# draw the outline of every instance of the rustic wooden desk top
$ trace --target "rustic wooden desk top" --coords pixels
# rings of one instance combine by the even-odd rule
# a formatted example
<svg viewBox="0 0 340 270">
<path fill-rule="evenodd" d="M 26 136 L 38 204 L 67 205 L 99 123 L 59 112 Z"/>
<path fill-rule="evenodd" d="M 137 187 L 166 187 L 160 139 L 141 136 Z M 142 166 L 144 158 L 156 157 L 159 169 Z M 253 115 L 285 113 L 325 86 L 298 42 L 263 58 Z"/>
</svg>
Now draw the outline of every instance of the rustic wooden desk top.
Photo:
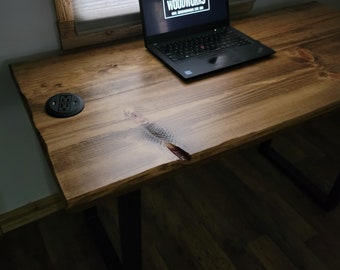
<svg viewBox="0 0 340 270">
<path fill-rule="evenodd" d="M 12 65 L 13 74 L 28 105 L 34 124 L 44 143 L 62 191 L 69 206 L 92 201 L 105 195 L 135 187 L 153 177 L 181 166 L 186 163 L 180 160 L 157 140 L 152 138 L 143 126 L 129 119 L 123 111 L 135 109 L 163 132 L 166 138 L 188 152 L 192 158 L 189 164 L 248 143 L 327 111 L 339 108 L 340 102 L 340 12 L 328 9 L 317 3 L 304 5 L 234 21 L 235 27 L 278 51 L 273 57 L 226 71 L 189 83 L 183 82 L 144 49 L 142 39 L 51 57 L 40 60 Z M 50 96 L 63 92 L 76 93 L 85 100 L 85 109 L 79 115 L 69 118 L 59 119 L 48 116 L 44 109 L 45 103 Z"/>
</svg>

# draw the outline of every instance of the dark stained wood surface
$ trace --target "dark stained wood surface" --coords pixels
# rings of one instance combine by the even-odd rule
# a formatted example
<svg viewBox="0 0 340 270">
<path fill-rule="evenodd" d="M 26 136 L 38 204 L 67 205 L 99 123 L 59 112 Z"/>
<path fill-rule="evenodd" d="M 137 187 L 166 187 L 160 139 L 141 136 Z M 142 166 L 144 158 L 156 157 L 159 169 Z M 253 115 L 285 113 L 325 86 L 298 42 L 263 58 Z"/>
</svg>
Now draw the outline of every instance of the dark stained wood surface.
<svg viewBox="0 0 340 270">
<path fill-rule="evenodd" d="M 59 184 L 69 207 L 92 201 L 107 194 L 123 192 L 133 188 L 156 176 L 183 166 L 183 162 L 165 147 L 163 142 L 154 139 L 142 125 L 128 118 L 124 111 L 135 110 L 166 134 L 165 140 L 169 140 L 189 153 L 193 159 L 185 164 L 196 162 L 249 143 L 328 111 L 338 108 L 340 104 L 340 50 L 340 12 L 328 9 L 317 3 L 313 3 L 234 21 L 233 26 L 278 51 L 273 57 L 226 71 L 187 84 L 179 79 L 144 49 L 142 39 L 50 57 L 40 60 L 12 65 L 13 74 L 27 103 L 32 115 L 33 122 L 41 136 L 52 164 Z M 47 115 L 44 110 L 45 103 L 50 96 L 63 92 L 73 92 L 84 98 L 85 108 L 82 113 L 72 118 L 56 119 Z"/>
<path fill-rule="evenodd" d="M 185 167 L 142 188 L 143 270 L 180 270 L 184 269 L 201 270 L 231 269 L 246 270 L 291 270 L 295 269 L 322 270 L 340 270 L 340 206 L 328 212 L 324 211 L 294 185 L 292 181 L 273 166 L 271 162 L 261 155 L 255 146 L 222 155 L 203 164 L 194 164 L 193 168 Z M 0 239 L 0 267 L 5 270 L 103 270 L 107 269 L 86 228 L 84 218 L 80 212 L 60 211 L 45 218 L 5 234 Z M 294 164 L 300 168 L 314 171 L 316 181 L 321 182 L 335 180 L 328 172 L 331 162 L 339 170 L 340 155 L 334 157 L 334 153 L 340 153 L 340 110 L 337 113 L 309 121 L 272 138 L 276 148 L 285 149 L 285 155 L 299 157 L 294 160 Z M 108 230 L 113 241 L 118 239 L 116 211 L 116 200 L 108 198 L 98 208 Z M 311 159 L 314 165 L 318 160 L 318 166 L 309 167 Z M 318 175 L 325 176 L 318 180 Z"/>
</svg>

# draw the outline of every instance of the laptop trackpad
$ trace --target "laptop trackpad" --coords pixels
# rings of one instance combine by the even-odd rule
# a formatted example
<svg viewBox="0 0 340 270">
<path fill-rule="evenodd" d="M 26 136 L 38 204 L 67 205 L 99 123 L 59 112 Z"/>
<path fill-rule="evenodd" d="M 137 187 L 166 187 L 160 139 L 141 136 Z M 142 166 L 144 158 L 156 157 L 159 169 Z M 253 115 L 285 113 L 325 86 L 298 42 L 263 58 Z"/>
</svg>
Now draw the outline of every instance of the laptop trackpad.
<svg viewBox="0 0 340 270">
<path fill-rule="evenodd" d="M 216 68 L 221 67 L 228 66 L 239 61 L 235 55 L 229 54 L 222 54 L 218 55 L 213 55 L 208 57 L 207 59 L 208 63 L 214 65 Z"/>
</svg>

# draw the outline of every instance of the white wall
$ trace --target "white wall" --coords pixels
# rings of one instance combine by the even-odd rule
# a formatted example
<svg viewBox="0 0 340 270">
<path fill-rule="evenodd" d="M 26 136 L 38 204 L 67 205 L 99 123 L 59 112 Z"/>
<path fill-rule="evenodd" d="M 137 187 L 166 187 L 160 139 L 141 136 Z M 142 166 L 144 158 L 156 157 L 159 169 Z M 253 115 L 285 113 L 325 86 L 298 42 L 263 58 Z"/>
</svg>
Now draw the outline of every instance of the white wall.
<svg viewBox="0 0 340 270">
<path fill-rule="evenodd" d="M 9 72 L 8 64 L 26 56 L 58 50 L 59 46 L 53 0 L 0 0 L 0 101 L 0 214 L 57 192 L 59 191 L 41 147 L 22 102 L 17 88 Z M 254 8 L 257 12 L 308 1 L 280 0 L 257 0 Z M 340 8 L 340 0 L 321 0 L 321 2 L 330 3 Z"/>
<path fill-rule="evenodd" d="M 55 14 L 53 0 L 1 0 L 0 7 L 0 121 L 0 214 L 56 192 L 58 190 L 41 148 L 22 102 L 17 88 L 12 79 L 8 66 L 15 59 L 30 55 L 59 49 L 59 43 L 57 34 Z"/>
</svg>

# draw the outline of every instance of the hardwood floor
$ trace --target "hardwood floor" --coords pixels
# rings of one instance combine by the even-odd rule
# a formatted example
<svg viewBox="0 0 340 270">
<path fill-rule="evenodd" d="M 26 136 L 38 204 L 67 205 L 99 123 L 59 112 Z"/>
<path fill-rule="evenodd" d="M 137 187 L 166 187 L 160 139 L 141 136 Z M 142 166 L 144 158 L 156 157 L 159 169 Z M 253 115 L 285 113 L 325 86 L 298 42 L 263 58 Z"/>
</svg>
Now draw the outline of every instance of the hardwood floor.
<svg viewBox="0 0 340 270">
<path fill-rule="evenodd" d="M 225 155 L 215 160 L 185 168 L 158 181 L 153 182 L 142 189 L 143 259 L 144 269 L 252 269 L 300 269 L 317 270 L 326 269 L 335 270 L 340 269 L 340 206 L 326 213 L 296 187 L 289 179 L 260 154 L 255 146 Z M 101 270 L 106 268 L 88 233 L 81 213 L 67 213 L 62 211 L 6 234 L 0 240 L 0 268 L 4 270 L 41 269 Z M 311 121 L 302 126 L 288 131 L 274 138 L 274 146 L 288 156 L 327 193 L 340 169 L 340 112 Z M 112 205 L 102 205 L 103 216 L 112 210 Z M 114 229 L 111 237 L 115 237 Z"/>
</svg>

